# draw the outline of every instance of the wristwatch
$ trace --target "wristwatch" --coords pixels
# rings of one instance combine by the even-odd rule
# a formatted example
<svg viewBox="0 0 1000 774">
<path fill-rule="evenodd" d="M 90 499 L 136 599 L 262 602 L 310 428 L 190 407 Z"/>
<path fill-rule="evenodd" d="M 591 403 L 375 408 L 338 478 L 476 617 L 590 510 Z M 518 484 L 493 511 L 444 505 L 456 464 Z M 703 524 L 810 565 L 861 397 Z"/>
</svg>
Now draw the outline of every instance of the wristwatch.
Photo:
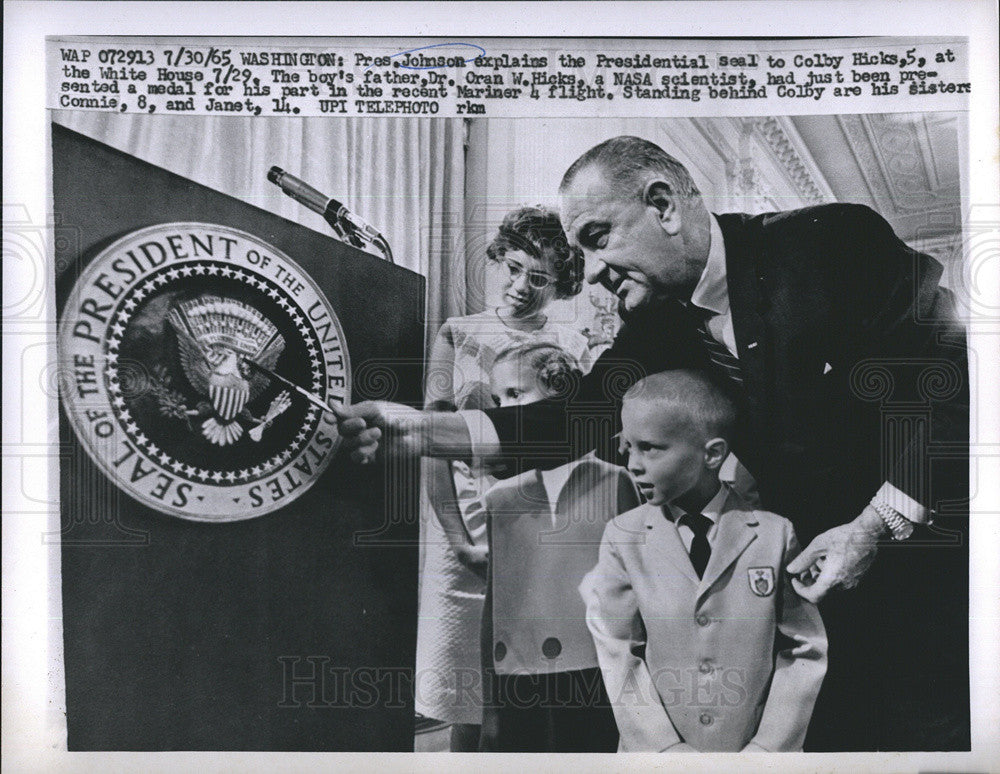
<svg viewBox="0 0 1000 774">
<path fill-rule="evenodd" d="M 903 541 L 909 538 L 912 534 L 914 530 L 914 524 L 886 503 L 876 498 L 870 501 L 870 505 L 876 512 L 889 530 L 892 540 L 897 541 Z"/>
</svg>

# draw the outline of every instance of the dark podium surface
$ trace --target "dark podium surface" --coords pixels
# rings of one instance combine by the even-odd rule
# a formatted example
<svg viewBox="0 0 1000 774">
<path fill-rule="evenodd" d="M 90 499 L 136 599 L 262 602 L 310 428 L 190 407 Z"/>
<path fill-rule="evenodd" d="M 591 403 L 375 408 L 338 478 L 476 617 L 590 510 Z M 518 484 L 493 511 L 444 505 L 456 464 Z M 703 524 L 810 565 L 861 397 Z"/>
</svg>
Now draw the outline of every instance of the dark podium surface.
<svg viewBox="0 0 1000 774">
<path fill-rule="evenodd" d="M 124 493 L 91 462 L 62 411 L 60 415 L 63 613 L 69 750 L 149 750 L 412 751 L 413 735 L 412 681 L 416 625 L 417 531 L 417 482 L 386 497 L 388 468 L 356 466 L 340 454 L 306 493 L 281 510 L 251 520 L 221 524 L 197 523 L 158 513 Z M 246 231 L 270 243 L 302 266 L 322 289 L 340 319 L 350 356 L 354 400 L 374 397 L 421 403 L 424 279 L 418 275 L 53 124 L 53 189 L 56 218 L 57 299 L 60 312 L 78 272 L 102 249 L 129 232 L 158 223 L 182 221 L 213 223 Z"/>
</svg>

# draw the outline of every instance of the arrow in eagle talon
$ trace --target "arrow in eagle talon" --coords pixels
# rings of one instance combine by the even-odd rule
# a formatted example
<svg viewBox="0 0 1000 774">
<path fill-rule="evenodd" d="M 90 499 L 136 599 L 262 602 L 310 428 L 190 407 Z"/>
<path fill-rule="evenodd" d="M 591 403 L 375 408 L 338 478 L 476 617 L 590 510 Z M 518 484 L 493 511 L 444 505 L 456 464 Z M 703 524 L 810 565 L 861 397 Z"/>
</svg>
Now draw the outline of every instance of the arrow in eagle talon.
<svg viewBox="0 0 1000 774">
<path fill-rule="evenodd" d="M 323 401 L 320 397 L 298 385 L 286 378 L 248 358 L 243 358 L 243 361 L 253 370 L 264 375 L 270 379 L 278 382 L 293 390 L 315 406 L 334 415 L 338 420 L 344 418 L 340 412 Z"/>
</svg>

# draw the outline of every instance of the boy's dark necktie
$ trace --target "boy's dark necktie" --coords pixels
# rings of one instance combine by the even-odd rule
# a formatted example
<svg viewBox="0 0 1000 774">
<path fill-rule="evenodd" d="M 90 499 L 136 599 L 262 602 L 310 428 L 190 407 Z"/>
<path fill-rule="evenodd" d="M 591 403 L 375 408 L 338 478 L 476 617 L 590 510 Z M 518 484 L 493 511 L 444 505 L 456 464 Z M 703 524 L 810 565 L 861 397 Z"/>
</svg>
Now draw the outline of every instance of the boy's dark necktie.
<svg viewBox="0 0 1000 774">
<path fill-rule="evenodd" d="M 702 514 L 685 513 L 681 518 L 681 522 L 690 528 L 694 535 L 689 552 L 690 559 L 698 577 L 702 578 L 711 554 L 711 549 L 707 538 L 707 534 L 713 522 Z"/>
</svg>

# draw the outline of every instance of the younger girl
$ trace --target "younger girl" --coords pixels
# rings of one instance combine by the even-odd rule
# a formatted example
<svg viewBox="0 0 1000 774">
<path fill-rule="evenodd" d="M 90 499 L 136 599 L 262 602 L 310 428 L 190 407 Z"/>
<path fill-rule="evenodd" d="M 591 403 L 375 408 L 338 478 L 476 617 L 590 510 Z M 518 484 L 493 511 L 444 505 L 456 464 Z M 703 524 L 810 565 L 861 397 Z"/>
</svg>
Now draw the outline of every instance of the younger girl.
<svg viewBox="0 0 1000 774">
<path fill-rule="evenodd" d="M 479 634 L 486 570 L 485 521 L 475 507 L 494 480 L 475 466 L 456 460 L 425 459 L 422 464 L 423 484 L 420 531 L 424 552 L 421 574 L 416 663 L 415 702 L 417 713 L 451 724 L 451 750 L 475 751 L 479 736 L 481 687 L 467 684 L 480 675 Z M 506 215 L 487 251 L 487 284 L 500 304 L 475 315 L 449 318 L 438 332 L 427 367 L 426 408 L 442 411 L 492 407 L 488 378 L 497 352 L 515 345 L 543 342 L 561 345 L 586 365 L 590 358 L 584 335 L 550 318 L 552 303 L 578 294 L 583 280 L 583 256 L 568 244 L 557 212 L 540 207 L 521 207 Z"/>
<path fill-rule="evenodd" d="M 618 734 L 585 618 L 585 607 L 577 586 L 597 562 L 600 543 L 606 522 L 639 503 L 627 471 L 589 455 L 552 470 L 533 470 L 498 483 L 483 497 L 489 530 L 489 574 L 483 619 L 484 713 L 479 750 L 511 752 L 614 752 L 617 748 Z M 491 391 L 499 406 L 521 405 L 567 393 L 576 377 L 576 361 L 565 351 L 553 345 L 534 343 L 499 352 L 491 371 Z"/>
</svg>

